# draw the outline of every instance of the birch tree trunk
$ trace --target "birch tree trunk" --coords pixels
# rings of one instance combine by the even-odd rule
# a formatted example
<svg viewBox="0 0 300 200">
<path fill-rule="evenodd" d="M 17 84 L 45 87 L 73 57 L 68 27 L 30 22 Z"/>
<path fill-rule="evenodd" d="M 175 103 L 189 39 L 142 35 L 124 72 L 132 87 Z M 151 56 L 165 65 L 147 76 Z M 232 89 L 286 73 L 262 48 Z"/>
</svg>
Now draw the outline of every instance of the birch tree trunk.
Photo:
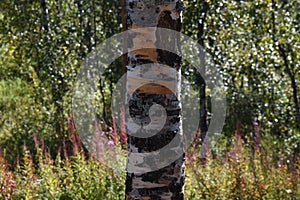
<svg viewBox="0 0 300 200">
<path fill-rule="evenodd" d="M 152 106 L 158 105 L 163 108 L 166 114 L 165 122 L 161 130 L 156 133 L 155 127 L 149 131 L 149 137 L 138 137 L 128 134 L 128 155 L 135 153 L 147 153 L 156 151 L 168 145 L 176 136 L 179 136 L 179 145 L 169 150 L 172 155 L 183 151 L 183 143 L 181 113 L 180 94 L 180 72 L 181 62 L 180 41 L 179 34 L 166 35 L 157 27 L 170 29 L 175 31 L 180 32 L 181 28 L 181 12 L 183 8 L 183 3 L 179 0 L 126 0 L 127 16 L 127 28 L 133 32 L 135 36 L 128 42 L 127 46 L 129 50 L 127 62 L 127 89 L 126 93 L 129 100 L 129 112 L 131 120 L 127 120 L 127 133 L 137 124 L 143 127 L 152 122 L 151 113 Z M 184 183 L 184 155 L 182 152 L 174 161 L 162 168 L 158 168 L 153 171 L 142 172 L 130 171 L 128 166 L 133 162 L 129 155 L 127 162 L 126 191 L 126 200 L 145 199 L 163 200 L 170 199 L 179 200 L 184 199 L 183 189 Z M 147 84 L 135 89 L 136 74 L 141 79 L 145 73 L 150 74 L 151 77 L 158 77 L 161 73 L 159 68 L 151 67 L 152 63 L 157 63 L 169 66 L 173 71 L 166 75 L 177 81 L 169 83 L 174 86 L 176 92 L 159 84 Z M 174 53 L 156 48 L 163 43 L 170 45 L 174 49 Z M 165 160 L 153 159 L 153 163 L 159 165 L 157 162 L 163 162 Z M 149 66 L 147 70 L 138 68 L 144 65 Z M 146 44 L 152 48 L 139 48 Z M 152 27 L 146 30 L 137 28 Z M 130 49 L 139 49 L 132 51 Z M 165 156 L 160 155 L 162 159 Z"/>
</svg>

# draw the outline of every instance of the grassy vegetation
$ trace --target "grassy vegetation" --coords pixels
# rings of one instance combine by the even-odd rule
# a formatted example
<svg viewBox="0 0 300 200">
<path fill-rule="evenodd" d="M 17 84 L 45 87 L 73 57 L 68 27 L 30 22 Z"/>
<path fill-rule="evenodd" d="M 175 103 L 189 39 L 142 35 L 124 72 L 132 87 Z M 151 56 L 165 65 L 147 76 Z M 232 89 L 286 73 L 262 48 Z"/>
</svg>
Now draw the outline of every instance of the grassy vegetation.
<svg viewBox="0 0 300 200">
<path fill-rule="evenodd" d="M 204 162 L 196 158 L 200 155 L 199 146 L 191 148 L 187 156 L 185 194 L 185 199 L 287 199 L 296 199 L 300 197 L 299 171 L 299 156 L 293 156 L 293 160 L 288 160 L 289 158 L 282 155 L 279 159 L 275 159 L 276 156 L 281 154 L 274 149 L 270 149 L 270 144 L 267 145 L 263 143 L 258 144 L 258 148 L 250 148 L 241 141 L 237 136 L 234 143 L 224 149 L 222 155 L 209 155 L 209 158 Z M 36 153 L 31 153 L 25 147 L 23 157 L 19 159 L 18 164 L 12 169 L 1 156 L 0 160 L 1 164 L 0 178 L 1 190 L 0 195 L 1 199 L 114 199 L 124 199 L 124 194 L 125 172 L 124 168 L 118 169 L 109 168 L 98 160 L 92 158 L 86 159 L 82 152 L 78 151 L 73 155 L 63 159 L 58 155 L 55 159 L 51 158 L 44 144 L 35 139 L 36 149 Z M 121 149 L 116 144 L 115 149 Z M 110 158 L 114 160 L 115 156 Z"/>
</svg>

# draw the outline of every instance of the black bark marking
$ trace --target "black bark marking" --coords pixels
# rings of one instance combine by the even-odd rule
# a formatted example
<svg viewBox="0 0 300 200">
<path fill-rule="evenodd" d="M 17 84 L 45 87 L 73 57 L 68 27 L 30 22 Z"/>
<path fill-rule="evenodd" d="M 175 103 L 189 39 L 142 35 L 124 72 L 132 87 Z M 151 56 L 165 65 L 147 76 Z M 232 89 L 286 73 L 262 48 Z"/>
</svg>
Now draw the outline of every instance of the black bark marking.
<svg viewBox="0 0 300 200">
<path fill-rule="evenodd" d="M 168 35 L 164 35 L 164 34 L 157 31 L 157 43 L 163 43 L 165 47 L 166 46 L 169 46 L 170 49 L 174 49 L 174 51 L 178 53 L 174 53 L 159 49 L 157 50 L 158 54 L 158 61 L 163 64 L 165 64 L 171 67 L 174 67 L 178 71 L 181 63 L 181 55 L 179 47 L 180 38 L 179 34 Z M 158 27 L 165 28 L 177 31 L 179 32 L 181 28 L 180 18 L 176 20 L 174 20 L 171 16 L 171 12 L 169 11 L 165 11 L 161 13 L 159 18 Z"/>
<path fill-rule="evenodd" d="M 165 121 L 173 123 L 171 124 L 166 123 L 163 129 L 153 136 L 148 138 L 139 138 L 129 135 L 130 144 L 138 148 L 138 152 L 151 152 L 160 149 L 165 146 L 172 141 L 172 140 L 176 135 L 178 133 L 181 110 L 178 103 L 173 102 L 178 102 L 177 98 L 174 94 L 170 95 L 145 94 L 134 93 L 129 101 L 129 111 L 130 117 L 132 117 L 135 123 L 139 124 L 144 126 L 150 123 L 149 111 L 150 107 L 154 104 L 158 104 L 164 107 L 166 111 L 168 117 L 169 118 Z M 165 104 L 166 97 L 171 98 L 173 103 Z M 170 130 L 170 126 L 172 126 L 176 129 Z M 151 131 L 156 131 L 155 129 Z"/>
</svg>

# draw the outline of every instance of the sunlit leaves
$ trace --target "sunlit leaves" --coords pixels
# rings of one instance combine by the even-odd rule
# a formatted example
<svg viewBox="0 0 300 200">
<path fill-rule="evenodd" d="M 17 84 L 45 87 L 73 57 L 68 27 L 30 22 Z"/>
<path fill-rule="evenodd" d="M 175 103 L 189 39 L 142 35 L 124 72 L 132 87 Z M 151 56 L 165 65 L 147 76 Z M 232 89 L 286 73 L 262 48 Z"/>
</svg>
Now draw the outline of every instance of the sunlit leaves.
<svg viewBox="0 0 300 200">
<path fill-rule="evenodd" d="M 108 37 L 120 31 L 121 11 L 118 2 L 105 1 L 62 1 L 50 0 L 46 1 L 47 22 L 42 14 L 41 1 L 11 1 L 5 0 L 0 2 L 0 79 L 3 91 L 10 89 L 9 85 L 13 84 L 16 89 L 11 91 L 10 95 L 18 103 L 10 106 L 14 101 L 9 104 L 4 99 L 6 92 L 0 100 L 2 114 L 0 118 L 1 122 L 5 120 L 6 126 L 0 126 L 0 137 L 3 138 L 2 142 L 11 141 L 6 147 L 11 152 L 11 156 L 18 152 L 21 144 L 30 143 L 34 132 L 43 135 L 54 153 L 57 142 L 53 142 L 59 137 L 65 137 L 67 133 L 67 117 L 71 112 L 71 102 L 72 88 L 84 57 L 102 41 Z M 110 75 L 105 79 L 111 84 L 120 75 L 121 66 L 113 66 Z M 27 103 L 18 101 L 19 96 L 29 97 Z M 104 95 L 110 96 L 109 90 L 105 88 Z M 49 28 L 48 31 L 42 26 L 46 23 Z M 82 8 L 77 4 L 82 2 Z M 9 132 L 9 137 L 3 136 Z M 22 94 L 17 93 L 22 90 Z"/>
</svg>

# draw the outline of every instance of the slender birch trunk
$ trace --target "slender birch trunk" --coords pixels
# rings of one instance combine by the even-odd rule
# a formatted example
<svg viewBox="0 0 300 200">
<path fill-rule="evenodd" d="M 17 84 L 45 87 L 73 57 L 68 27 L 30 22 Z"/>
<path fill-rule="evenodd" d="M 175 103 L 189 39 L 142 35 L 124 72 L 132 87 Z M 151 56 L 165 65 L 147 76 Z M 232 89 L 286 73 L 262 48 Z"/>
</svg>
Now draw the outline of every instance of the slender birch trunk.
<svg viewBox="0 0 300 200">
<path fill-rule="evenodd" d="M 184 4 L 179 0 L 126 0 L 127 16 L 127 28 L 135 33 L 132 41 L 128 41 L 128 45 L 129 51 L 127 59 L 127 98 L 129 98 L 129 109 L 130 117 L 134 120 L 127 120 L 127 134 L 130 128 L 137 124 L 143 126 L 152 123 L 149 111 L 150 107 L 154 105 L 160 105 L 165 111 L 166 115 L 165 122 L 162 129 L 155 134 L 155 129 L 149 132 L 150 137 L 142 138 L 133 136 L 128 133 L 128 154 L 135 153 L 147 153 L 156 151 L 168 145 L 175 137 L 179 135 L 179 143 L 181 144 L 169 150 L 174 154 L 183 150 L 183 144 L 180 95 L 180 69 L 181 65 L 180 44 L 180 39 L 177 34 L 171 35 L 167 35 L 152 27 L 158 27 L 170 29 L 179 32 L 181 29 L 181 12 Z M 183 189 L 184 183 L 184 154 L 182 154 L 170 164 L 160 169 L 144 173 L 132 171 L 127 171 L 126 182 L 126 200 L 142 199 L 165 200 L 169 199 L 180 200 L 184 199 Z M 135 81 L 134 74 L 139 74 L 140 78 L 146 73 L 150 73 L 152 77 L 158 77 L 159 73 L 155 68 L 150 65 L 154 63 L 158 63 L 166 65 L 173 69 L 174 74 L 167 74 L 174 77 L 174 84 L 175 92 L 159 84 L 147 84 L 134 90 Z M 165 43 L 176 49 L 177 54 L 162 50 L 157 48 L 157 44 Z M 143 47 L 143 44 L 148 44 L 151 48 L 140 48 L 131 52 L 130 49 L 136 49 L 136 47 Z M 143 71 L 139 67 L 146 64 L 149 65 L 149 69 Z M 160 164 L 154 162 L 164 162 L 163 160 L 153 159 L 154 164 Z M 137 28 L 150 27 L 146 32 Z M 129 156 L 127 163 L 127 170 L 131 161 Z"/>
</svg>

